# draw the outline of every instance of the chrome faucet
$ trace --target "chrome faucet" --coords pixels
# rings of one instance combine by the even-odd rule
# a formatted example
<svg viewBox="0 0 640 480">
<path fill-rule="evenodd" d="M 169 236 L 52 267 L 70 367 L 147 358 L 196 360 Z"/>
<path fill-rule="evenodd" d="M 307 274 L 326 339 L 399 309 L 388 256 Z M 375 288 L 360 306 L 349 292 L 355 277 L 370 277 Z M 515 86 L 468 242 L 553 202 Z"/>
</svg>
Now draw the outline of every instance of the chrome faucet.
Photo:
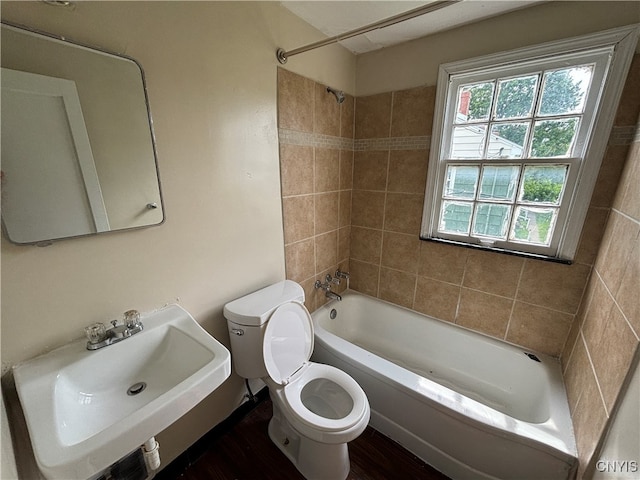
<svg viewBox="0 0 640 480">
<path fill-rule="evenodd" d="M 118 320 L 111 320 L 112 327 L 107 329 L 104 324 L 99 322 L 85 327 L 85 333 L 88 340 L 86 347 L 89 350 L 95 350 L 117 343 L 138 333 L 143 330 L 143 325 L 140 319 L 140 313 L 135 310 L 130 310 L 124 313 L 124 322 L 118 325 Z"/>
<path fill-rule="evenodd" d="M 331 284 L 340 284 L 340 278 L 333 278 L 328 273 L 325 278 L 325 283 L 323 283 L 318 279 L 313 286 L 317 289 L 321 289 L 325 291 L 325 297 L 339 301 L 343 298 L 338 294 L 331 291 Z"/>
<path fill-rule="evenodd" d="M 350 277 L 350 276 L 349 272 L 342 272 L 339 268 L 335 273 L 335 277 L 340 278 L 347 279 L 347 281 Z"/>
</svg>

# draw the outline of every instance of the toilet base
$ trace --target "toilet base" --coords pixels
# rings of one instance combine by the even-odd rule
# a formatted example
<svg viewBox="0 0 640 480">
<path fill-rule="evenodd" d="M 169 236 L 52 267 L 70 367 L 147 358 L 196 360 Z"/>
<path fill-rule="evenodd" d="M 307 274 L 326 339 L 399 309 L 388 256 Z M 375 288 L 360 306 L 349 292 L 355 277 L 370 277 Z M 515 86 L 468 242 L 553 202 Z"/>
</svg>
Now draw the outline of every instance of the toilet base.
<svg viewBox="0 0 640 480">
<path fill-rule="evenodd" d="M 272 441 L 284 454 L 307 480 L 345 480 L 350 470 L 350 464 L 348 452 L 348 447 L 346 443 L 336 444 L 326 444 L 317 442 L 302 435 L 294 429 L 281 412 L 276 403 L 273 401 L 273 416 L 268 425 L 268 434 Z"/>
</svg>

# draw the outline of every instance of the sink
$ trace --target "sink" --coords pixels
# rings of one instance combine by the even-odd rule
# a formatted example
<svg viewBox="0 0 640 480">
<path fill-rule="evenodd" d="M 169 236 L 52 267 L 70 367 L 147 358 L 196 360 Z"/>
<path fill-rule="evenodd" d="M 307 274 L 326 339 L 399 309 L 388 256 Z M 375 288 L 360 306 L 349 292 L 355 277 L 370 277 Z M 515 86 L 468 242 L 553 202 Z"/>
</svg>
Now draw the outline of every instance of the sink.
<svg viewBox="0 0 640 480">
<path fill-rule="evenodd" d="M 123 341 L 94 351 L 86 350 L 86 340 L 79 340 L 13 367 L 15 382 L 38 466 L 47 478 L 89 478 L 134 450 L 178 419 L 224 382 L 231 373 L 230 352 L 211 336 L 179 305 L 171 305 L 158 311 L 141 317 L 145 329 Z"/>
</svg>

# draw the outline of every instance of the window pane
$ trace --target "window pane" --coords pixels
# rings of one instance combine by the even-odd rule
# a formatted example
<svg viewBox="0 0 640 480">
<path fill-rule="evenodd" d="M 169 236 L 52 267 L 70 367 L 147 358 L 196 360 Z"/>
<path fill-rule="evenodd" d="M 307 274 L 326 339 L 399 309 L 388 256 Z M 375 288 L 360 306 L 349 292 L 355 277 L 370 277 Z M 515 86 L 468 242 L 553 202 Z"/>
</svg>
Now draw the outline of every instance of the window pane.
<svg viewBox="0 0 640 480">
<path fill-rule="evenodd" d="M 472 204 L 470 203 L 449 201 L 444 201 L 442 207 L 442 212 L 440 222 L 439 230 L 443 232 L 468 234 L 469 232 L 472 209 Z"/>
<path fill-rule="evenodd" d="M 458 97 L 455 123 L 471 122 L 476 121 L 488 120 L 490 112 L 494 86 L 494 82 L 460 86 L 458 90 Z"/>
<path fill-rule="evenodd" d="M 502 200 L 513 200 L 517 188 L 520 166 L 508 165 L 510 166 L 483 166 L 479 198 L 481 199 Z"/>
<path fill-rule="evenodd" d="M 529 127 L 529 123 L 510 123 L 492 124 L 487 154 L 487 158 L 522 158 L 527 132 Z"/>
<path fill-rule="evenodd" d="M 475 196 L 477 186 L 479 171 L 479 167 L 475 166 L 448 166 L 444 192 L 444 196 L 451 198 L 473 199 Z"/>
<path fill-rule="evenodd" d="M 478 204 L 473 228 L 473 233 L 477 235 L 501 238 L 506 238 L 506 234 L 508 227 L 510 216 L 511 207 L 507 205 L 493 204 Z"/>
<path fill-rule="evenodd" d="M 533 76 L 519 77 L 506 80 L 502 80 L 498 82 L 498 91 L 495 118 L 500 119 L 516 118 L 531 117 L 533 105 L 538 78 L 538 74 Z"/>
<path fill-rule="evenodd" d="M 522 188 L 520 193 L 519 200 L 526 202 L 539 203 L 550 203 L 555 205 L 559 205 L 568 171 L 568 165 L 554 165 L 550 166 L 525 166 Z"/>
<path fill-rule="evenodd" d="M 535 122 L 533 132 L 533 137 L 530 157 L 548 158 L 555 157 L 567 157 L 571 155 L 573 148 L 575 135 L 579 122 L 577 117 L 556 120 L 544 120 Z"/>
<path fill-rule="evenodd" d="M 525 206 L 519 206 L 516 210 L 516 220 L 511 235 L 511 239 L 527 243 L 538 245 L 549 245 L 555 224 L 557 213 L 557 209 L 553 208 L 537 208 Z"/>
<path fill-rule="evenodd" d="M 539 115 L 562 115 L 567 114 L 582 113 L 586 97 L 586 93 L 590 84 L 593 71 L 593 65 L 584 65 L 576 67 L 545 72 L 542 93 L 539 110 Z"/>
<path fill-rule="evenodd" d="M 474 126 L 454 127 L 452 136 L 451 155 L 451 159 L 478 159 L 483 157 L 486 133 L 487 129 L 487 125 L 472 125 Z"/>
</svg>

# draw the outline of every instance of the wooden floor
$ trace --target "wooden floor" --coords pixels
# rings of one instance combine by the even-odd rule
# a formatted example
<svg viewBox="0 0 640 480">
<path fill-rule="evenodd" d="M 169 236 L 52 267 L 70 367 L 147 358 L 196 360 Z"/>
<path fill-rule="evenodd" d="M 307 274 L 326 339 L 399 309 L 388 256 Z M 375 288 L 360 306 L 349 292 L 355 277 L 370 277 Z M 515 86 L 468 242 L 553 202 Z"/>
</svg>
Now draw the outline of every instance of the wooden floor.
<svg viewBox="0 0 640 480">
<path fill-rule="evenodd" d="M 272 411 L 271 401 L 267 398 L 262 400 L 244 416 L 236 419 L 221 432 L 200 443 L 199 452 L 183 455 L 156 475 L 155 480 L 176 480 L 227 479 L 250 480 L 256 479 L 275 480 L 304 480 L 304 478 L 272 442 L 267 435 L 267 427 Z M 351 468 L 348 480 L 386 480 L 405 479 L 446 480 L 447 478 L 389 439 L 368 426 L 364 433 L 349 444 Z"/>
</svg>

